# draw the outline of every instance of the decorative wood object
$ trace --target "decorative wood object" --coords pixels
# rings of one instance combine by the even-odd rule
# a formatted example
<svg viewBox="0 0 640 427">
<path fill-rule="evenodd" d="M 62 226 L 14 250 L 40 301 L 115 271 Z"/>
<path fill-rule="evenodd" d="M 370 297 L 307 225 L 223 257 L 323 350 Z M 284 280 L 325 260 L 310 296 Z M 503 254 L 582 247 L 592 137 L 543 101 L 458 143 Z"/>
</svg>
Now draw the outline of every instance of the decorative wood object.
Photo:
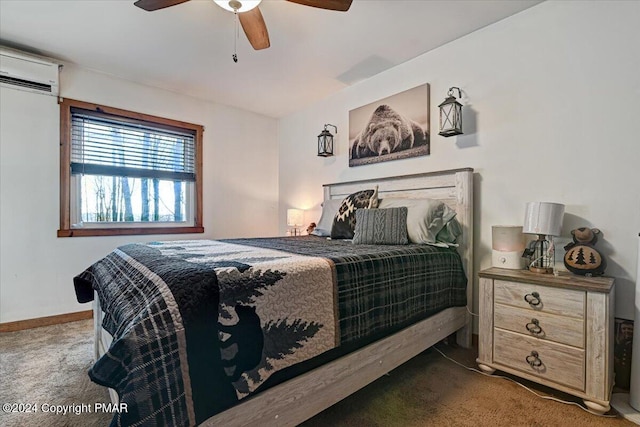
<svg viewBox="0 0 640 427">
<path fill-rule="evenodd" d="M 571 231 L 573 241 L 564 247 L 566 251 L 564 258 L 564 264 L 567 269 L 575 274 L 590 276 L 598 276 L 603 274 L 606 267 L 606 260 L 595 247 L 598 237 L 601 236 L 601 231 L 596 228 L 581 227 Z"/>
</svg>

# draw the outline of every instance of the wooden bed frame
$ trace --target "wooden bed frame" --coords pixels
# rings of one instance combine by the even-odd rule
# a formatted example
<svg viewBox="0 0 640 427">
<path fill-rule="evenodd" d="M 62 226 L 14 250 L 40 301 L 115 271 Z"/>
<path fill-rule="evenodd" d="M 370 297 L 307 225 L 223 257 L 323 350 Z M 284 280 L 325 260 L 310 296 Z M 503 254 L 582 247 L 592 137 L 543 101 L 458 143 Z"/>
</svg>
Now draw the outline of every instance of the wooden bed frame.
<svg viewBox="0 0 640 427">
<path fill-rule="evenodd" d="M 245 400 L 241 403 L 205 421 L 202 426 L 294 426 L 310 418 L 372 382 L 448 336 L 456 333 L 457 342 L 467 348 L 471 346 L 472 323 L 469 312 L 472 308 L 473 296 L 473 168 L 459 169 L 419 174 L 324 185 L 324 199 L 343 198 L 356 191 L 369 188 L 378 185 L 379 197 L 429 198 L 442 200 L 457 212 L 457 219 L 463 227 L 463 237 L 458 248 L 468 280 L 467 291 L 467 307 L 450 308 L 387 337 Z M 110 336 L 102 331 L 100 325 L 101 313 L 95 297 L 96 358 L 100 357 L 108 348 Z M 110 389 L 111 400 L 117 402 L 117 394 Z"/>
</svg>

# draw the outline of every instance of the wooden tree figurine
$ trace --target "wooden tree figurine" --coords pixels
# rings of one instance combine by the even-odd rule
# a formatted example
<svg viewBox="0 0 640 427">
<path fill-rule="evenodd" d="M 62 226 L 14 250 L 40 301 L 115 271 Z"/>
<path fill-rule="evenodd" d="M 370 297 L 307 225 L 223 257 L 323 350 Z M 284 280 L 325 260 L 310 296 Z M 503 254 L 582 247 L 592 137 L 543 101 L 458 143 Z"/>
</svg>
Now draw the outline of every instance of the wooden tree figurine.
<svg viewBox="0 0 640 427">
<path fill-rule="evenodd" d="M 570 231 L 574 240 L 563 248 L 567 251 L 564 257 L 564 263 L 567 269 L 576 274 L 588 276 L 596 276 L 604 274 L 606 266 L 606 260 L 595 247 L 599 235 L 601 235 L 601 230 L 594 228 L 582 227 Z"/>
</svg>

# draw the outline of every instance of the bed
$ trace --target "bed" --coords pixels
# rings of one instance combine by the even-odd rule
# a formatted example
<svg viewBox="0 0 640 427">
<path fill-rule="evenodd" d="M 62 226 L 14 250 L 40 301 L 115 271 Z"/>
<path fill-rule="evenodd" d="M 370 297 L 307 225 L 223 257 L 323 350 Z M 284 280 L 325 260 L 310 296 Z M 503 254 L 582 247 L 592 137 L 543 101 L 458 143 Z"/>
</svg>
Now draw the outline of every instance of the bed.
<svg viewBox="0 0 640 427">
<path fill-rule="evenodd" d="M 354 245 L 350 242 L 310 236 L 286 238 L 164 242 L 122 246 L 74 279 L 79 300 L 94 300 L 97 362 L 89 373 L 94 381 L 120 390 L 120 396 L 110 388 L 112 400 L 129 402 L 129 414 L 114 414 L 114 424 L 141 425 L 296 425 L 351 394 L 453 333 L 461 346 L 471 346 L 471 323 L 469 313 L 472 303 L 473 169 L 464 169 L 324 185 L 324 200 L 340 200 L 358 191 L 377 186 L 377 196 L 383 200 L 428 198 L 441 201 L 456 212 L 456 219 L 463 231 L 456 250 L 425 245 L 390 246 Z M 429 273 L 435 287 L 421 292 L 445 295 L 441 303 L 425 303 L 429 308 L 414 309 L 414 294 Z M 365 306 L 372 300 L 383 301 L 376 310 L 394 322 L 371 320 L 352 307 Z M 362 282 L 367 289 L 387 287 L 389 292 L 371 297 L 350 282 Z M 263 358 L 250 361 L 240 349 L 259 345 Z M 137 277 L 143 272 L 145 282 L 168 284 L 162 289 L 143 290 Z M 273 336 L 286 336 L 290 345 L 285 350 L 272 348 Z M 246 283 L 247 274 L 253 275 L 249 293 L 235 294 L 236 283 Z M 183 277 L 196 278 L 187 288 L 196 288 L 195 298 L 184 293 Z M 223 309 L 212 313 L 192 303 L 195 299 Z M 423 258 L 434 258 L 436 267 L 420 267 Z M 452 286 L 440 285 L 437 276 L 447 276 Z M 262 326 L 262 333 L 255 334 L 255 322 Z M 395 271 L 389 259 L 400 260 Z M 220 336 L 215 344 L 205 336 Z M 123 350 L 134 343 L 135 351 Z M 185 365 L 193 370 L 183 375 Z"/>
</svg>

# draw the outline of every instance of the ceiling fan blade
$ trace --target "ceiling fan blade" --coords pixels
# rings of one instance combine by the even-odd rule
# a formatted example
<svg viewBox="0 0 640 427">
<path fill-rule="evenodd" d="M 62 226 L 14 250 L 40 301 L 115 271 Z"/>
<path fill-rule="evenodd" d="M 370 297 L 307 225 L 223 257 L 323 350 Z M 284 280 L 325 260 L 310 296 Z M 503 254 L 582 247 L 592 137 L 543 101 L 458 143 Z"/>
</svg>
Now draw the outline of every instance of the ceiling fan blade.
<svg viewBox="0 0 640 427">
<path fill-rule="evenodd" d="M 146 11 L 153 11 L 165 8 L 183 3 L 190 0 L 139 0 L 134 3 L 134 5 Z"/>
<path fill-rule="evenodd" d="M 351 5 L 352 0 L 288 0 L 288 1 L 299 4 L 323 9 L 338 11 L 348 11 Z"/>
<path fill-rule="evenodd" d="M 247 37 L 252 46 L 256 51 L 270 47 L 270 41 L 266 25 L 262 15 L 258 7 L 256 7 L 246 12 L 238 13 L 238 18 Z"/>
</svg>

